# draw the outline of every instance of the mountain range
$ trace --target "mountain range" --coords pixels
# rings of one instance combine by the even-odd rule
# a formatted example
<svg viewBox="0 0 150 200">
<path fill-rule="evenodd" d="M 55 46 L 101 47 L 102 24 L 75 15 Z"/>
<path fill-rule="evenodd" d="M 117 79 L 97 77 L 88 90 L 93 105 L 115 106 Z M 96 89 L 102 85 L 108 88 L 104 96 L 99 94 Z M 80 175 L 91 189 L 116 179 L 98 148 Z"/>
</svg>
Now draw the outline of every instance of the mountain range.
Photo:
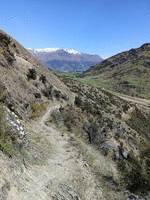
<svg viewBox="0 0 150 200">
<path fill-rule="evenodd" d="M 104 60 L 99 56 L 97 55 L 92 55 L 84 53 L 79 52 L 72 49 L 71 50 L 65 49 L 53 48 L 37 49 L 31 48 L 27 48 L 27 50 L 39 60 L 48 68 L 61 71 L 74 71 L 72 72 L 81 71 L 85 71 L 91 67 L 92 66 L 102 61 Z"/>
</svg>

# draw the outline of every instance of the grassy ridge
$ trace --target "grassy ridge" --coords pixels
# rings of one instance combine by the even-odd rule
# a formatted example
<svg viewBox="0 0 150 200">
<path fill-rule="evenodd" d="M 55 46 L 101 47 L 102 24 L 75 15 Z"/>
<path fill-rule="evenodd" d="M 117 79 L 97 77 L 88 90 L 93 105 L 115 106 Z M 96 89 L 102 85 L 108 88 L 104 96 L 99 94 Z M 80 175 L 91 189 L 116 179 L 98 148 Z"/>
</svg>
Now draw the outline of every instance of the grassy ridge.
<svg viewBox="0 0 150 200">
<path fill-rule="evenodd" d="M 79 77 L 82 78 L 89 79 L 101 82 L 104 82 L 105 84 L 110 86 L 109 89 L 113 91 L 129 95 L 130 96 L 136 96 L 142 98 L 150 99 L 150 78 L 149 80 L 150 72 L 150 43 L 142 45 L 140 48 L 135 49 L 131 49 L 130 51 L 123 52 L 119 54 L 113 56 L 94 66 L 90 68 L 86 71 Z"/>
</svg>

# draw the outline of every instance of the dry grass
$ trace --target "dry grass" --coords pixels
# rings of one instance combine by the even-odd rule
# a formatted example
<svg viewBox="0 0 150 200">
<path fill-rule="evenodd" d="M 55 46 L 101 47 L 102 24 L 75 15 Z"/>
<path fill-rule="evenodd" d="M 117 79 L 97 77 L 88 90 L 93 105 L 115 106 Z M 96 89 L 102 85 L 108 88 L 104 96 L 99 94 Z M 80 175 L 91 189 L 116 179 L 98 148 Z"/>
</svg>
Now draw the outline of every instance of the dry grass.
<svg viewBox="0 0 150 200">
<path fill-rule="evenodd" d="M 48 155 L 51 155 L 53 153 L 53 149 L 49 142 L 47 141 L 45 137 L 44 137 L 39 133 L 35 131 L 31 130 L 34 128 L 30 125 L 32 124 L 26 124 L 27 130 L 26 130 L 27 132 L 29 144 L 29 146 L 27 146 L 24 148 L 25 154 L 24 152 L 25 160 L 28 162 L 33 165 L 41 165 L 46 164 Z"/>
<path fill-rule="evenodd" d="M 110 199 L 123 200 L 125 199 L 125 195 L 123 191 L 122 190 L 123 186 L 120 179 L 121 175 L 118 171 L 117 168 L 116 164 L 109 158 L 111 157 L 107 157 L 101 154 L 97 147 L 92 145 L 87 144 L 80 138 L 79 138 L 73 133 L 68 132 L 69 136 L 71 137 L 70 144 L 72 146 L 76 148 L 78 152 L 78 156 L 76 158 L 76 162 L 80 162 L 78 160 L 82 159 L 85 160 L 88 165 L 94 179 L 95 188 L 101 188 L 101 192 L 103 197 L 105 197 L 105 199 Z M 86 195 L 85 192 L 86 190 L 90 190 L 90 186 L 86 178 L 85 180 L 83 179 L 79 168 L 79 176 L 74 176 L 72 180 L 72 181 L 75 185 L 77 190 L 81 197 L 81 199 L 86 199 Z M 96 198 L 99 199 L 99 197 Z"/>
</svg>

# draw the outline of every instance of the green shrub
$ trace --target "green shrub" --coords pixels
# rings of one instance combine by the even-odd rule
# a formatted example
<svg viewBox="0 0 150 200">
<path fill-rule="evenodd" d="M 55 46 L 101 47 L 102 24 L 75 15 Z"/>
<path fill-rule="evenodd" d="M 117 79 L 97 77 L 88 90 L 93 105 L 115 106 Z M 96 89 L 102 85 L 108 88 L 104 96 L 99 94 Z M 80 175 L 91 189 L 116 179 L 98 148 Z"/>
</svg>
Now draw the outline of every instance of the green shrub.
<svg viewBox="0 0 150 200">
<path fill-rule="evenodd" d="M 75 123 L 75 121 L 77 117 L 75 114 L 75 110 L 74 112 L 71 107 L 65 106 L 67 107 L 62 108 L 62 107 L 58 110 L 61 112 L 55 111 L 54 110 L 51 114 L 51 116 L 49 120 L 51 122 L 55 122 L 53 123 L 57 124 L 57 126 L 61 128 L 61 127 L 65 125 L 66 126 L 68 131 L 72 131 L 72 129 Z"/>
<path fill-rule="evenodd" d="M 9 134 L 9 128 L 8 130 L 6 126 L 3 130 L 3 134 L 1 131 L 0 134 L 0 150 L 5 153 L 11 156 L 14 154 L 16 153 L 13 151 L 13 143 L 11 138 Z"/>
<path fill-rule="evenodd" d="M 66 126 L 68 131 L 74 131 L 74 130 L 78 133 L 76 134 L 82 135 L 86 132 L 87 133 L 86 137 L 89 138 L 89 141 L 97 144 L 99 143 L 98 138 L 99 137 L 98 133 L 99 129 L 101 126 L 99 122 L 97 120 L 97 122 L 94 120 L 98 118 L 96 117 L 94 118 L 91 114 L 86 111 L 84 113 L 79 109 L 77 109 L 71 106 L 67 106 L 59 109 L 60 112 L 56 111 L 52 112 L 49 121 L 55 123 L 60 128 L 65 125 Z M 101 123 L 101 120 L 100 121 Z"/>
<path fill-rule="evenodd" d="M 66 126 L 68 131 L 70 132 L 74 129 L 72 129 L 72 126 L 71 122 L 67 121 L 65 124 L 65 126 Z"/>
<path fill-rule="evenodd" d="M 44 103 L 42 103 L 39 105 L 34 103 L 30 103 L 31 109 L 32 109 L 32 113 L 30 115 L 31 119 L 34 119 L 40 117 L 40 113 L 46 109 L 46 106 L 45 108 Z"/>
<path fill-rule="evenodd" d="M 35 111 L 34 112 L 30 114 L 31 119 L 34 119 L 40 117 L 40 115 L 38 111 L 37 110 Z"/>
<path fill-rule="evenodd" d="M 4 90 L 0 85 L 0 150 L 9 155 L 13 155 L 13 153 L 14 153 L 12 149 L 13 149 L 13 143 L 11 138 L 9 134 L 9 127 L 6 125 L 5 112 L 4 102 L 6 98 L 6 93 L 5 95 Z"/>
<path fill-rule="evenodd" d="M 63 117 L 62 113 L 55 111 L 54 110 L 51 114 L 51 121 L 57 124 L 57 126 L 60 122 L 61 121 L 63 120 L 64 116 Z"/>
<path fill-rule="evenodd" d="M 3 134 L 5 132 L 5 128 L 4 123 L 3 123 L 5 119 L 5 115 L 4 102 L 6 98 L 6 94 L 5 94 L 3 89 L 0 85 L 0 134 Z"/>
</svg>

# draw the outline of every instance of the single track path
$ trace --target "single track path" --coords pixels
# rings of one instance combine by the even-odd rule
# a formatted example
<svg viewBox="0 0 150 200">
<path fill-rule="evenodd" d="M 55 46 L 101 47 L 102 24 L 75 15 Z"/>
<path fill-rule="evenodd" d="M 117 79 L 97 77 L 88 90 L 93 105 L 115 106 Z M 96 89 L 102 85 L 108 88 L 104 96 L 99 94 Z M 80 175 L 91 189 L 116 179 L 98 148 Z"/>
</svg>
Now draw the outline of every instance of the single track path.
<svg viewBox="0 0 150 200">
<path fill-rule="evenodd" d="M 105 199 L 103 197 L 101 188 L 98 185 L 95 176 L 83 155 L 79 153 L 79 149 L 75 146 L 70 143 L 73 139 L 73 133 L 69 135 L 67 132 L 60 132 L 55 128 L 45 125 L 45 122 L 50 115 L 51 112 L 55 109 L 59 109 L 60 105 L 54 105 L 49 107 L 43 116 L 37 121 L 33 121 L 27 125 L 27 132 L 33 132 L 39 135 L 47 141 L 48 146 L 42 147 L 47 149 L 49 145 L 52 150 L 51 153 L 47 154 L 46 164 L 42 165 L 33 165 L 28 163 L 25 158 L 25 163 L 27 163 L 27 169 L 24 165 L 22 174 L 17 175 L 18 172 L 16 170 L 16 175 L 17 179 L 14 179 L 14 185 L 11 189 L 8 196 L 8 200 L 25 200 L 23 199 L 32 200 L 42 200 L 40 199 L 49 200 L 54 199 L 58 200 L 62 199 L 69 200 L 88 200 Z M 92 147 L 87 145 L 83 144 L 88 151 L 88 152 L 93 154 L 94 157 L 96 154 L 99 159 L 95 162 L 100 162 L 103 160 L 100 160 L 102 156 L 96 151 L 92 150 Z M 110 166 L 104 163 L 101 163 L 101 169 L 106 171 L 106 168 L 110 169 Z M 111 167 L 114 167 L 113 164 Z"/>
</svg>

